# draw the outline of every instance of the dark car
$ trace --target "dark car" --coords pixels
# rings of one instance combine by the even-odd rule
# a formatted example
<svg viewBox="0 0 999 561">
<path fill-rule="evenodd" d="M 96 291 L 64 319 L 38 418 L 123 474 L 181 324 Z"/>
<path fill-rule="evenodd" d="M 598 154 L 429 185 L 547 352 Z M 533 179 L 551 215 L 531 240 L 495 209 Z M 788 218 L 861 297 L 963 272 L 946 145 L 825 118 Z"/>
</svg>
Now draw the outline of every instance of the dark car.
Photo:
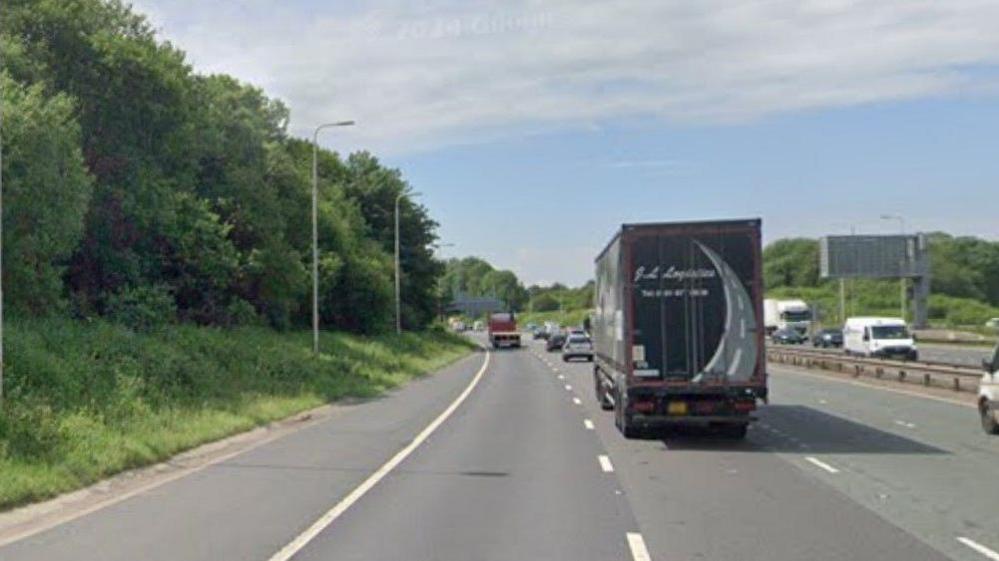
<svg viewBox="0 0 999 561">
<path fill-rule="evenodd" d="M 547 335 L 546 331 L 541 327 L 535 327 L 532 331 L 532 340 L 546 339 Z"/>
<path fill-rule="evenodd" d="M 770 340 L 775 344 L 804 344 L 807 340 L 807 338 L 796 330 L 792 329 L 782 329 L 773 333 Z"/>
<path fill-rule="evenodd" d="M 546 351 L 551 352 L 560 351 L 564 345 L 566 340 L 566 337 L 564 333 L 559 332 L 550 334 L 546 342 Z"/>
<path fill-rule="evenodd" d="M 843 333 L 841 329 L 823 329 L 815 334 L 812 339 L 812 343 L 814 347 L 829 348 L 838 348 L 843 346 Z"/>
<path fill-rule="evenodd" d="M 583 335 L 573 334 L 568 337 L 565 342 L 562 349 L 562 355 L 563 361 L 568 362 L 573 359 L 582 359 L 593 362 L 593 344 L 589 337 Z"/>
</svg>

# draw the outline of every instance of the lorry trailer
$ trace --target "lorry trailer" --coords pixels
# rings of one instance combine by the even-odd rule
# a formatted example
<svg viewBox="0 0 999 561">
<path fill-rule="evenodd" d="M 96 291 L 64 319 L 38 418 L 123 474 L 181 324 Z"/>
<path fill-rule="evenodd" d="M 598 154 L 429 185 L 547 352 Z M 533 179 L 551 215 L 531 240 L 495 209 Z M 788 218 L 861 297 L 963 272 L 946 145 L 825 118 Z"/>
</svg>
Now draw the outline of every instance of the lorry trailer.
<svg viewBox="0 0 999 561">
<path fill-rule="evenodd" d="M 596 397 L 604 409 L 613 410 L 618 428 L 628 439 L 647 429 L 677 425 L 706 425 L 731 438 L 743 438 L 759 401 L 766 401 L 768 394 L 764 347 L 761 223 L 759 219 L 725 221 L 623 225 L 596 259 L 596 307 L 592 330 L 595 357 L 594 378 Z"/>
<path fill-rule="evenodd" d="M 521 335 L 517 328 L 516 318 L 512 311 L 508 313 L 495 313 L 490 316 L 488 324 L 488 334 L 489 340 L 493 348 L 497 349 L 506 347 L 519 348 L 521 345 Z"/>
</svg>

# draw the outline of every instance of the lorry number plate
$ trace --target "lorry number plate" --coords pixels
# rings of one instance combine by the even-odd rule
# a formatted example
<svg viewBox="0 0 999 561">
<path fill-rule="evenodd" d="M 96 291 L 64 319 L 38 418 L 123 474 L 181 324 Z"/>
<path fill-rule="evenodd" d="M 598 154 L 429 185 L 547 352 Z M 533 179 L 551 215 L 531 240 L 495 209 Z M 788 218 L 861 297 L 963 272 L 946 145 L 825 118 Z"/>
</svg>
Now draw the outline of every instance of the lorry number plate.
<svg viewBox="0 0 999 561">
<path fill-rule="evenodd" d="M 669 415 L 686 415 L 688 411 L 687 403 L 683 402 L 670 402 L 668 405 L 667 411 Z"/>
</svg>

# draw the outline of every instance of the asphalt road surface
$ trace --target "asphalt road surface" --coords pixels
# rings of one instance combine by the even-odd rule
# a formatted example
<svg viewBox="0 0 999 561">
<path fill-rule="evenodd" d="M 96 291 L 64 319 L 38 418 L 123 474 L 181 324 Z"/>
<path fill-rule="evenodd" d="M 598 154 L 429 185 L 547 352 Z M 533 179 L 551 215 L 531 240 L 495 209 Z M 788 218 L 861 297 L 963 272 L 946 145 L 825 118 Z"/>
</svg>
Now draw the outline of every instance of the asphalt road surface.
<svg viewBox="0 0 999 561">
<path fill-rule="evenodd" d="M 480 379 L 476 377 L 487 356 L 483 352 L 399 391 L 186 477 L 1 549 L 0 560 L 269 560 L 282 551 L 299 560 L 688 560 L 987 560 L 999 548 L 996 471 L 999 466 L 999 440 L 982 434 L 972 408 L 784 370 L 773 372 L 773 400 L 745 442 L 723 441 L 695 431 L 662 439 L 624 440 L 593 399 L 592 367 L 586 363 L 566 364 L 533 342 L 527 350 L 494 352 Z M 477 378 L 479 382 L 448 418 L 440 418 Z M 435 432 L 423 431 L 438 420 Z"/>
</svg>

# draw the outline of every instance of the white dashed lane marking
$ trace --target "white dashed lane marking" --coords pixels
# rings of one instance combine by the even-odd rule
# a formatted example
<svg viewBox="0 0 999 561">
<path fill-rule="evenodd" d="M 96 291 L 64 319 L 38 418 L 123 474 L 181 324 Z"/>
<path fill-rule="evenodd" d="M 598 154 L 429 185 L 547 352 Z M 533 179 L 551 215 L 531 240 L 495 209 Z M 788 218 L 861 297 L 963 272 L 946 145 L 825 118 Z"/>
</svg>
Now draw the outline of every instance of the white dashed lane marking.
<svg viewBox="0 0 999 561">
<path fill-rule="evenodd" d="M 966 537 L 960 537 L 956 539 L 964 545 L 974 550 L 992 561 L 999 561 L 999 553 Z"/>
<path fill-rule="evenodd" d="M 806 457 L 805 460 L 814 465 L 827 472 L 831 474 L 836 474 L 840 473 L 840 470 L 814 457 Z"/>
<path fill-rule="evenodd" d="M 651 561 L 651 557 L 646 546 L 642 535 L 638 533 L 628 533 L 626 537 L 631 554 L 634 561 Z"/>
</svg>

